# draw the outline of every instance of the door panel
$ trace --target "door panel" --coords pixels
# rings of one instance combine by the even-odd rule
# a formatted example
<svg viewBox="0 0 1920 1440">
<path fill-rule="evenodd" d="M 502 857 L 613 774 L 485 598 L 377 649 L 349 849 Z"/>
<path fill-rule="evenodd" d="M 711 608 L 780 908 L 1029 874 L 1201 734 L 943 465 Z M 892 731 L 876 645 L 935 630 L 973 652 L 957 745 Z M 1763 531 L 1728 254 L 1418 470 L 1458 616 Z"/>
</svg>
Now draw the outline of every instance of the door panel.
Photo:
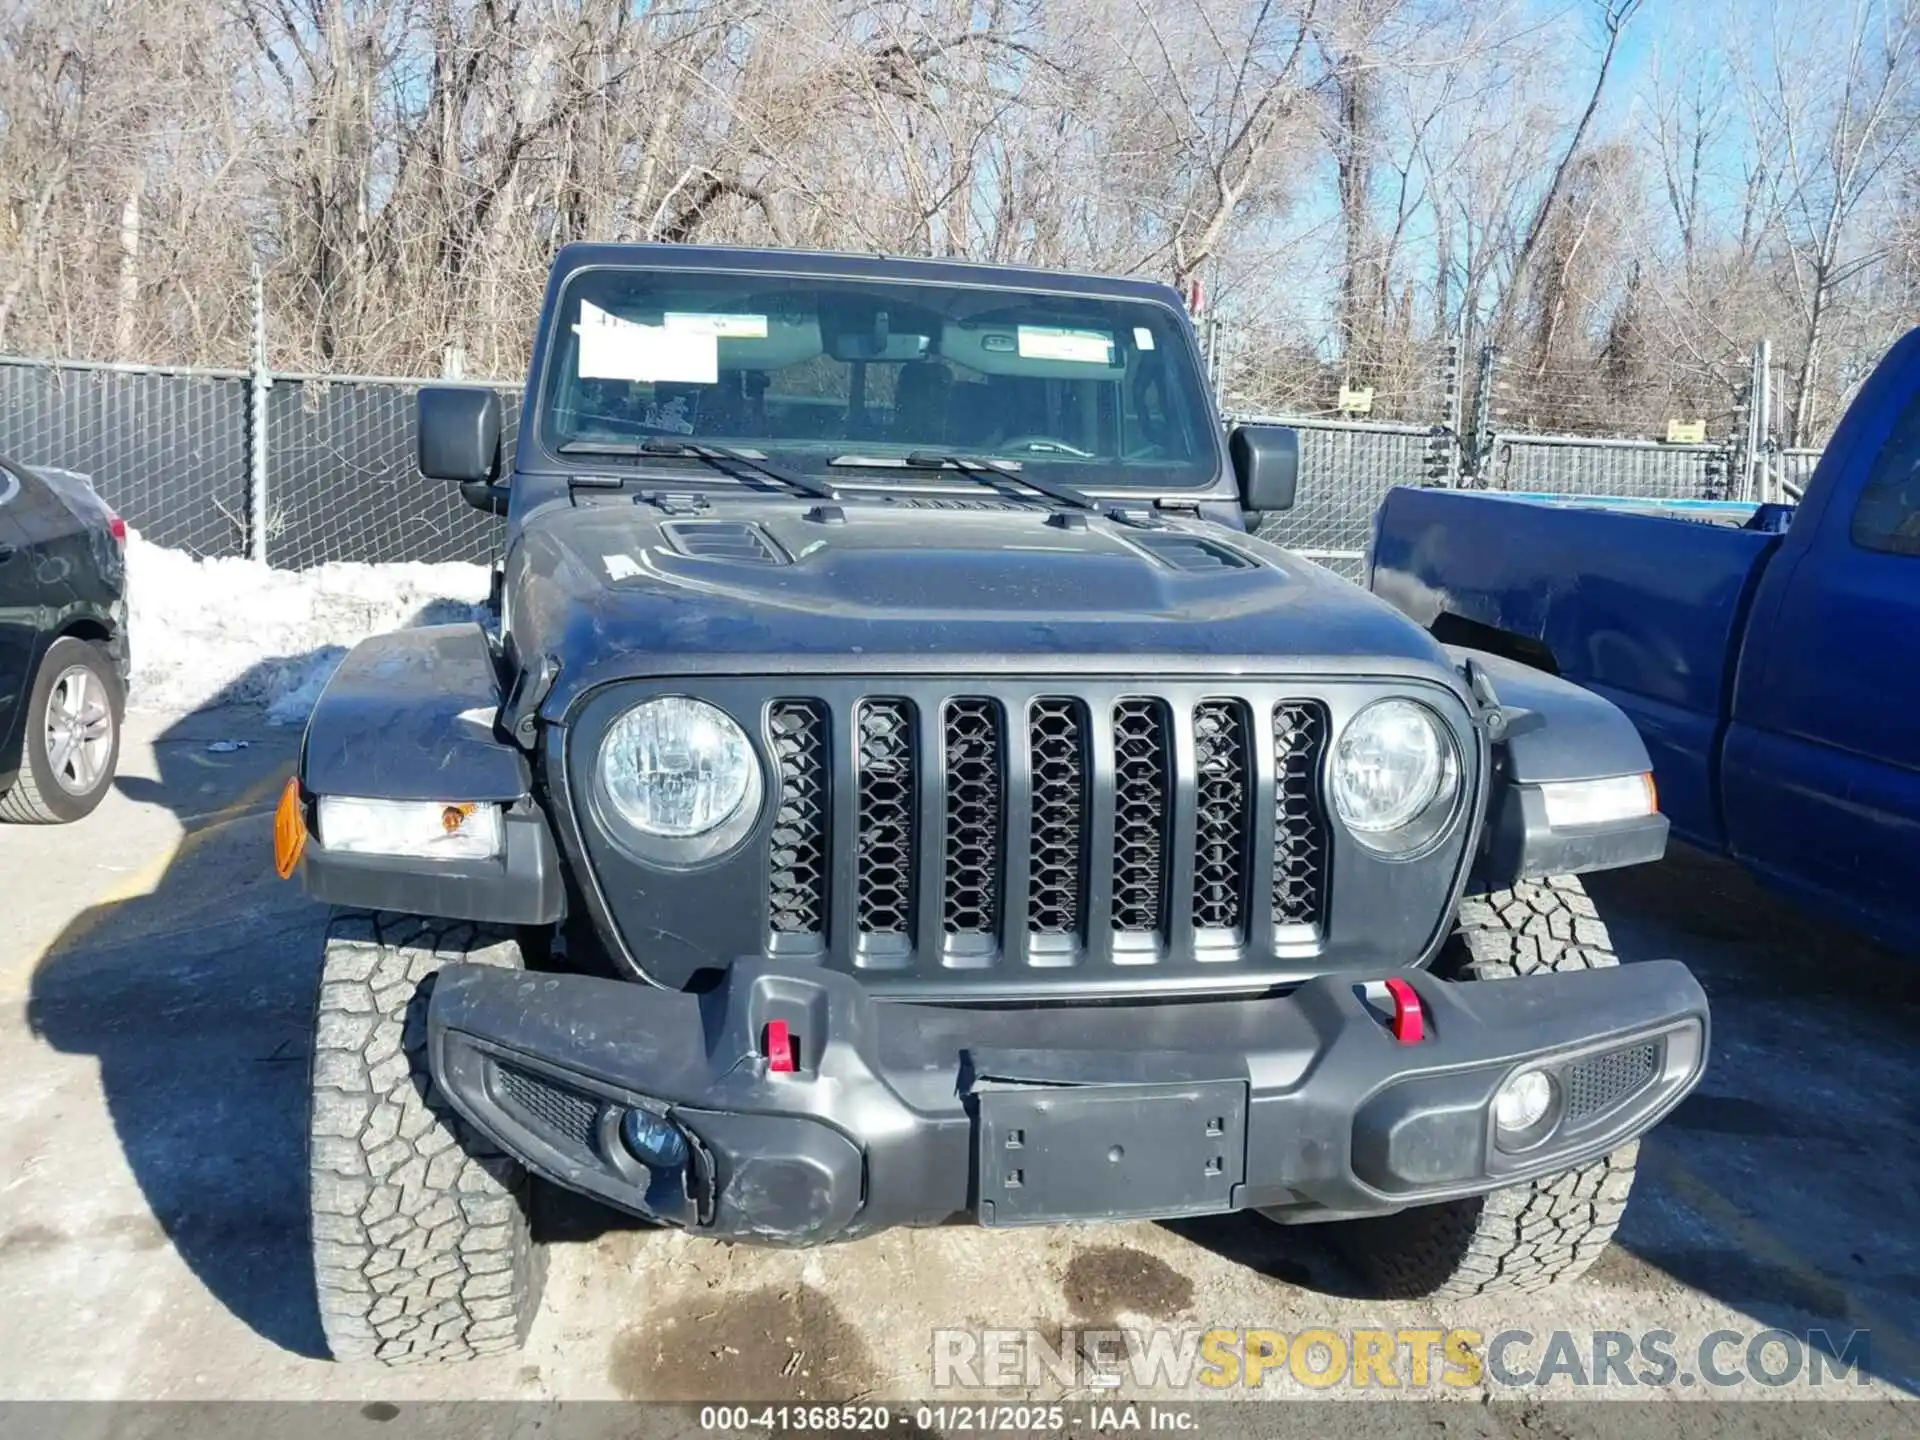
<svg viewBox="0 0 1920 1440">
<path fill-rule="evenodd" d="M 1895 418 L 1838 473 L 1810 541 L 1782 575 L 1776 603 L 1756 607 L 1724 757 L 1724 802 L 1732 850 L 1760 870 L 1807 885 L 1868 931 L 1911 945 L 1920 922 L 1920 689 L 1920 366 L 1911 366 L 1889 409 Z"/>
</svg>

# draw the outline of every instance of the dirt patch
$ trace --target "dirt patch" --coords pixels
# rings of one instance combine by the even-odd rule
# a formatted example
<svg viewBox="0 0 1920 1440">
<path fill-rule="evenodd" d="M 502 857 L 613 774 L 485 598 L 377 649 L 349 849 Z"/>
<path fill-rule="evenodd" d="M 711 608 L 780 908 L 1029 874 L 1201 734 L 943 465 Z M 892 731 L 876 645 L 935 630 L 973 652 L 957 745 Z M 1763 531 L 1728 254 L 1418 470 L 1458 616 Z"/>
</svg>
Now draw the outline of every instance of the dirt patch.
<svg viewBox="0 0 1920 1440">
<path fill-rule="evenodd" d="M 39 1253 L 56 1248 L 69 1242 L 70 1237 L 63 1232 L 39 1223 L 31 1223 L 13 1229 L 0 1236 L 0 1254 L 28 1254 Z"/>
<path fill-rule="evenodd" d="M 42 1224 L 30 1223 L 0 1235 L 0 1254 L 39 1254 L 77 1242 L 97 1247 L 103 1242 L 120 1244 L 135 1250 L 143 1251 L 161 1248 L 167 1243 L 167 1236 L 151 1215 L 140 1214 L 111 1217 L 98 1223 L 85 1233 L 76 1236 Z"/>
<path fill-rule="evenodd" d="M 623 1332 L 615 1342 L 609 1364 L 611 1382 L 629 1399 L 692 1401 L 851 1401 L 878 1388 L 871 1358 L 856 1330 L 826 1296 L 804 1285 L 764 1288 L 729 1297 L 705 1296 L 674 1307 Z"/>
<path fill-rule="evenodd" d="M 1062 1291 L 1075 1318 L 1095 1326 L 1111 1325 L 1118 1315 L 1129 1314 L 1160 1320 L 1171 1320 L 1187 1309 L 1193 1298 L 1193 1282 L 1155 1256 L 1124 1246 L 1104 1246 L 1081 1251 L 1070 1260 L 1062 1276 Z"/>
</svg>

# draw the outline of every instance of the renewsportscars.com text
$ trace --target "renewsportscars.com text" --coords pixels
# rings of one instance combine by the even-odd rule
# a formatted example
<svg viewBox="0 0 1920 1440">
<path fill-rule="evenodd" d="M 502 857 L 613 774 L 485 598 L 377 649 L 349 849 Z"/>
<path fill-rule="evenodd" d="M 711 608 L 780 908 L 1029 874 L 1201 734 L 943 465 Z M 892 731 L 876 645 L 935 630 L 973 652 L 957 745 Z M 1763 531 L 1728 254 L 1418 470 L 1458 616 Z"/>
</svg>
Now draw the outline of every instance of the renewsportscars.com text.
<svg viewBox="0 0 1920 1440">
<path fill-rule="evenodd" d="M 1073 1387 L 1185 1390 L 1193 1385 L 1219 1391 L 1289 1383 L 1319 1389 L 1612 1388 L 1866 1385 L 1870 1359 L 1870 1331 L 1717 1330 L 1685 1342 L 1675 1332 L 1478 1330 L 1437 1328 L 1276 1330 L 1255 1328 L 1030 1330 L 1021 1329 L 941 1330 L 933 1332 L 933 1383 L 936 1390 L 1029 1388 L 1050 1383 Z"/>
</svg>

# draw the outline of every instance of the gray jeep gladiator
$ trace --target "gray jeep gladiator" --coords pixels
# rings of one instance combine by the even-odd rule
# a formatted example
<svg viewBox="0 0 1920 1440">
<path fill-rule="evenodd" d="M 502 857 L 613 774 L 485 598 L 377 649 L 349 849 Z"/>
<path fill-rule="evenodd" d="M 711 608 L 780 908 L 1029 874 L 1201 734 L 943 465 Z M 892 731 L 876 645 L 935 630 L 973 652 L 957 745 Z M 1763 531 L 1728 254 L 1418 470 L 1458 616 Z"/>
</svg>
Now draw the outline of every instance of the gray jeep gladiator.
<svg viewBox="0 0 1920 1440">
<path fill-rule="evenodd" d="M 1708 1049 L 1706 997 L 1677 961 L 1619 966 L 1576 872 L 1657 859 L 1666 842 L 1640 737 L 1610 702 L 1537 671 L 1438 643 L 1383 602 L 1250 532 L 1295 498 L 1298 437 L 1272 426 L 1222 430 L 1178 294 L 1157 283 L 921 260 L 664 246 L 569 246 L 554 265 L 509 458 L 495 392 L 438 385 L 419 394 L 419 468 L 506 522 L 494 626 L 435 625 L 372 638 L 348 655 L 316 704 L 276 827 L 281 870 L 334 906 L 319 982 L 309 1141 L 313 1265 L 333 1354 L 414 1363 L 514 1348 L 537 1312 L 543 1267 L 529 1208 L 543 1183 L 700 1236 L 798 1247 L 966 1217 L 988 1227 L 1255 1212 L 1277 1223 L 1328 1222 L 1359 1274 L 1384 1297 L 1528 1290 L 1584 1271 L 1623 1214 L 1638 1138 L 1698 1082 Z"/>
</svg>

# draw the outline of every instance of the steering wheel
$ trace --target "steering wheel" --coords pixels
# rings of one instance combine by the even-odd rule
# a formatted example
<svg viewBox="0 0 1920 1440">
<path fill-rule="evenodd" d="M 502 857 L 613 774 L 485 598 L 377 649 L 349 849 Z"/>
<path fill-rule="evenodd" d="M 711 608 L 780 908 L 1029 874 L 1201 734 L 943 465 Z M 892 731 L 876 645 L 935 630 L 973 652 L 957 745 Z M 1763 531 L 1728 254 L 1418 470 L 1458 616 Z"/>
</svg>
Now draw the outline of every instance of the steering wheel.
<svg viewBox="0 0 1920 1440">
<path fill-rule="evenodd" d="M 1035 434 L 1016 437 L 994 446 L 995 450 L 1006 451 L 1050 452 L 1063 453 L 1078 458 L 1095 458 L 1094 453 L 1076 447 L 1054 437 Z"/>
</svg>

